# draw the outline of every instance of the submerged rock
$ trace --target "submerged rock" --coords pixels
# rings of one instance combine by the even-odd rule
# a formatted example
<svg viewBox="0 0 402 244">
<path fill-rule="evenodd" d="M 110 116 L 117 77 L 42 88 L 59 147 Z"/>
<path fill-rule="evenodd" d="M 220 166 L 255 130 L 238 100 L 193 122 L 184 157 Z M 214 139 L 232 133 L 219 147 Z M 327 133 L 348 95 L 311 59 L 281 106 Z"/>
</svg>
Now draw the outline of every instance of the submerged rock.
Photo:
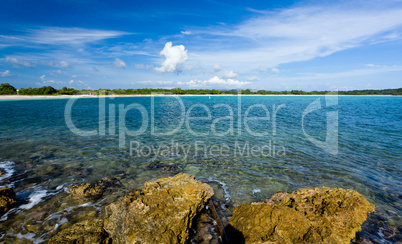
<svg viewBox="0 0 402 244">
<path fill-rule="evenodd" d="M 6 175 L 6 171 L 2 168 L 0 168 L 0 176 L 4 175 L 5 173 Z"/>
<path fill-rule="evenodd" d="M 7 187 L 5 187 L 0 189 L 0 217 L 15 205 L 17 201 L 16 200 L 16 195 L 13 190 Z"/>
<path fill-rule="evenodd" d="M 319 187 L 312 189 L 301 189 L 290 194 L 284 193 L 279 193 L 274 195 L 269 199 L 264 202 L 256 203 L 249 205 L 242 205 L 235 208 L 226 230 L 231 238 L 233 243 L 349 243 L 355 237 L 355 233 L 360 230 L 363 223 L 367 219 L 367 214 L 374 211 L 374 205 L 370 204 L 364 197 L 355 191 L 351 190 L 345 190 L 338 188 Z"/>
<path fill-rule="evenodd" d="M 212 189 L 209 185 L 199 182 L 192 176 L 180 173 L 172 177 L 159 179 L 153 182 L 145 182 L 143 192 L 136 191 L 122 198 L 106 207 L 107 217 L 104 223 L 104 229 L 108 232 L 114 243 L 185 243 L 188 237 L 193 218 L 203 209 L 206 202 L 214 193 Z"/>
<path fill-rule="evenodd" d="M 104 187 L 103 186 L 98 184 L 92 185 L 88 183 L 81 183 L 83 184 L 74 185 L 69 188 L 69 190 L 71 194 L 72 197 L 79 198 L 87 198 L 95 200 L 100 198 L 103 194 L 104 190 Z"/>
<path fill-rule="evenodd" d="M 68 228 L 61 231 L 55 236 L 50 239 L 48 243 L 74 243 L 78 244 L 89 243 L 98 243 L 102 244 L 111 243 L 110 239 L 108 238 L 108 234 L 103 228 L 103 220 L 97 219 L 92 220 L 88 220 L 81 222 L 75 224 Z"/>
</svg>

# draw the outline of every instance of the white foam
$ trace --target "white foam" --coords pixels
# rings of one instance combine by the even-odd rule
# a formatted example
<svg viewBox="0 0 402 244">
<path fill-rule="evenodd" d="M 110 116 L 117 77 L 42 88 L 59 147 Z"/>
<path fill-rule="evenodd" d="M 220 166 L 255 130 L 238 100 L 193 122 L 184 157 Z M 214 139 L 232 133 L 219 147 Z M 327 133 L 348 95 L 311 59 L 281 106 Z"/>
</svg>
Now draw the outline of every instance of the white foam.
<svg viewBox="0 0 402 244">
<path fill-rule="evenodd" d="M 15 170 L 14 169 L 14 163 L 11 161 L 5 161 L 0 163 L 0 168 L 4 169 L 6 172 L 5 174 L 0 176 L 0 182 L 1 182 L 6 179 L 10 177 L 14 174 Z M 1 185 L 0 185 L 1 188 L 3 186 Z"/>
<path fill-rule="evenodd" d="M 228 187 L 227 187 L 226 183 L 223 182 L 215 178 L 211 177 L 210 176 L 207 180 L 207 181 L 212 182 L 216 182 L 220 184 L 221 185 L 224 192 L 224 196 L 227 202 L 229 202 L 232 197 L 229 193 Z"/>
<path fill-rule="evenodd" d="M 23 239 L 24 238 L 31 241 L 35 244 L 41 243 L 45 241 L 44 239 L 38 238 L 33 238 L 37 235 L 35 233 L 29 232 L 25 234 L 23 234 L 19 233 L 14 236 L 20 239 Z"/>
<path fill-rule="evenodd" d="M 57 230 L 58 227 L 68 222 L 68 219 L 64 217 L 65 218 L 63 218 L 57 223 L 56 224 L 52 230 L 49 232 L 55 232 L 53 231 Z"/>
<path fill-rule="evenodd" d="M 47 196 L 47 190 L 42 190 L 34 192 L 29 196 L 29 203 L 22 205 L 18 208 L 26 210 L 30 209 L 37 204 L 42 201 L 43 198 Z"/>
<path fill-rule="evenodd" d="M 260 193 L 261 191 L 261 189 L 257 188 L 256 188 L 252 190 L 252 194 Z"/>
</svg>

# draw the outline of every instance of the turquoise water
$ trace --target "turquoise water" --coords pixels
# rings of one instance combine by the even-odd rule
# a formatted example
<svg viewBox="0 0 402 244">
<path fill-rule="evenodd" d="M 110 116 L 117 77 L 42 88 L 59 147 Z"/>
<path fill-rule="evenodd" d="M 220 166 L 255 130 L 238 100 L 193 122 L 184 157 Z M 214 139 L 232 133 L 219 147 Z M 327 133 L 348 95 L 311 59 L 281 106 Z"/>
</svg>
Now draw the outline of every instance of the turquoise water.
<svg viewBox="0 0 402 244">
<path fill-rule="evenodd" d="M 402 97 L 332 97 L 332 106 L 327 106 L 323 96 L 244 96 L 240 98 L 234 96 L 204 97 L 189 96 L 178 99 L 173 97 L 156 97 L 153 102 L 150 97 L 105 98 L 105 110 L 99 110 L 99 98 L 82 98 L 73 103 L 71 117 L 74 126 L 81 131 L 96 130 L 94 135 L 85 136 L 73 133 L 66 124 L 66 106 L 68 99 L 0 101 L 0 166 L 11 172 L 13 176 L 2 176 L 0 184 L 13 187 L 20 199 L 25 199 L 31 210 L 35 212 L 35 206 L 42 204 L 63 193 L 62 188 L 80 182 L 95 182 L 106 176 L 117 177 L 126 188 L 139 188 L 147 181 L 181 172 L 192 174 L 202 181 L 209 183 L 214 187 L 217 199 L 232 206 L 261 200 L 279 191 L 290 191 L 318 186 L 339 187 L 356 190 L 372 202 L 386 219 L 390 226 L 397 227 L 402 225 L 402 166 Z M 19 207 L 7 220 L 22 218 L 28 209 Z M 329 132 L 329 146 L 332 150 L 318 146 L 308 139 L 324 141 Z M 305 115 L 302 127 L 303 113 L 313 102 L 321 104 L 321 108 Z M 28 236 L 36 240 L 46 239 L 46 234 Z M 44 173 L 49 165 L 57 165 L 51 173 Z M 249 119 L 245 125 L 246 117 L 266 117 L 266 119 L 255 120 Z M 127 108 L 131 104 L 133 108 L 125 113 L 119 107 Z M 122 137 L 124 125 L 129 132 Z M 168 135 L 155 135 L 168 132 L 175 132 Z M 381 238 L 381 234 L 374 234 L 374 238 Z M 15 176 L 30 172 L 22 177 Z"/>
</svg>

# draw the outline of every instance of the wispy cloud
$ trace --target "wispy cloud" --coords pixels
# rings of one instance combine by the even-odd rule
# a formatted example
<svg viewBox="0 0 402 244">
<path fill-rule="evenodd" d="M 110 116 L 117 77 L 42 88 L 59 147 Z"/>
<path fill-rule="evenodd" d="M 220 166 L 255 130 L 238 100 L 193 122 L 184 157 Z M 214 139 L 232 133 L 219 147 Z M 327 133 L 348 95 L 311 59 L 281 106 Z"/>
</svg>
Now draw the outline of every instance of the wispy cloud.
<svg viewBox="0 0 402 244">
<path fill-rule="evenodd" d="M 65 68 L 70 68 L 71 67 L 69 63 L 66 61 L 60 61 L 59 63 L 60 67 Z"/>
<path fill-rule="evenodd" d="M 8 56 L 4 59 L 4 62 L 14 65 L 12 66 L 16 68 L 27 67 L 33 67 L 33 65 L 29 62 L 25 60 L 21 60 L 17 58 Z"/>
<path fill-rule="evenodd" d="M 105 39 L 118 37 L 120 36 L 130 34 L 128 33 L 119 31 L 99 30 L 88 29 L 80 28 L 69 28 L 49 27 L 51 28 L 38 29 L 29 31 L 30 34 L 26 36 L 26 41 L 43 44 L 60 45 L 78 45 L 87 43 L 94 42 Z"/>
<path fill-rule="evenodd" d="M 383 8 L 347 9 L 342 6 L 329 6 L 327 7 L 303 7 L 281 10 L 274 12 L 260 12 L 259 16 L 248 20 L 234 26 L 225 27 L 219 26 L 203 29 L 198 28 L 190 31 L 197 36 L 197 41 L 204 48 L 195 51 L 192 55 L 193 59 L 208 64 L 218 63 L 235 68 L 242 67 L 247 70 L 252 66 L 257 67 L 262 64 L 271 67 L 290 62 L 309 60 L 318 57 L 327 56 L 336 52 L 387 38 L 401 38 L 401 35 L 391 34 L 402 27 L 402 7 Z"/>
<path fill-rule="evenodd" d="M 122 60 L 118 58 L 116 58 L 114 62 L 114 65 L 119 68 L 125 68 L 127 67 L 126 63 Z"/>
<path fill-rule="evenodd" d="M 73 45 L 73 46 L 86 44 L 87 43 L 95 42 L 106 39 L 119 37 L 124 35 L 133 34 L 129 33 L 120 31 L 102 30 L 79 28 L 69 28 L 51 27 L 47 27 L 49 28 L 33 29 L 27 30 L 19 35 L 9 36 L 11 35 L 0 35 L 0 44 L 6 46 L 12 46 L 24 44 L 35 44 L 58 45 Z"/>
</svg>

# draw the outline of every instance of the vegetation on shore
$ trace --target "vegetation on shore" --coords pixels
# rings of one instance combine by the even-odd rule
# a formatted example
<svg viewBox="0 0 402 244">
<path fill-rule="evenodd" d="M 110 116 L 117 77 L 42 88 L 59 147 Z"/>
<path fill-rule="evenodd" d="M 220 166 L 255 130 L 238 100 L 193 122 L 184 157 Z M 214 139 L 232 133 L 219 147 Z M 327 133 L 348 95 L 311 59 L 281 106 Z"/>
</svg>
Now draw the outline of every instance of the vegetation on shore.
<svg viewBox="0 0 402 244">
<path fill-rule="evenodd" d="M 61 95 L 92 94 L 97 95 L 101 94 L 108 95 L 112 94 L 121 95 L 140 95 L 163 94 L 190 95 L 235 95 L 239 94 L 252 95 L 323 95 L 328 93 L 330 91 L 312 91 L 308 92 L 300 90 L 282 91 L 258 90 L 252 90 L 248 89 L 240 90 L 228 90 L 206 89 L 187 89 L 175 88 L 171 89 L 155 88 L 125 89 L 105 89 L 91 90 L 87 89 L 79 90 L 72 88 L 63 87 L 62 89 L 56 89 L 50 86 L 46 86 L 39 88 L 21 88 L 18 93 L 20 95 Z M 367 90 L 338 91 L 338 95 L 402 95 L 402 88 L 397 89 Z M 8 83 L 2 83 L 0 86 L 0 95 L 17 95 L 17 89 Z"/>
</svg>

